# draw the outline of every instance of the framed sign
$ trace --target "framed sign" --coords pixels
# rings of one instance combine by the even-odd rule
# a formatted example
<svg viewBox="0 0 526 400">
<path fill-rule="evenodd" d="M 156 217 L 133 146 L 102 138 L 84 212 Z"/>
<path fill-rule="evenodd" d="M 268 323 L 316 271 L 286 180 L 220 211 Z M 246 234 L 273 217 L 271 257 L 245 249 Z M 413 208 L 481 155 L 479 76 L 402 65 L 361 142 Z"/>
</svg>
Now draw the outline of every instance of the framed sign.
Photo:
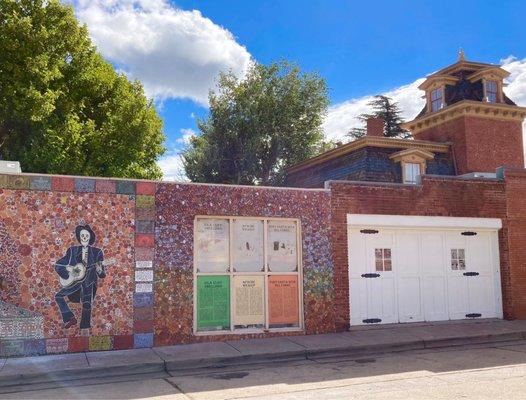
<svg viewBox="0 0 526 400">
<path fill-rule="evenodd" d="M 219 272 L 221 273 L 228 272 L 229 266 L 229 248 L 230 244 L 229 219 L 198 219 L 196 225 L 196 234 L 195 249 L 196 267 L 199 272 Z"/>
<path fill-rule="evenodd" d="M 234 271 L 251 272 L 259 272 L 264 271 L 264 235 L 263 231 L 264 225 L 262 220 L 252 219 L 235 219 L 233 223 L 233 240 L 234 244 L 233 253 L 233 263 Z"/>
<path fill-rule="evenodd" d="M 219 330 L 230 329 L 230 277 L 227 275 L 202 275 L 197 278 L 197 326 L 198 330 Z"/>
<path fill-rule="evenodd" d="M 261 326 L 265 324 L 264 291 L 264 276 L 234 276 L 233 280 L 234 300 L 234 316 L 233 314 L 234 325 L 253 326 Z"/>
<path fill-rule="evenodd" d="M 269 270 L 273 272 L 290 272 L 297 271 L 298 264 L 297 251 L 297 227 L 296 222 L 292 221 L 269 220 L 268 223 L 267 261 Z"/>
<path fill-rule="evenodd" d="M 298 284 L 298 275 L 274 275 L 268 277 L 269 305 L 269 325 L 290 326 L 297 326 L 299 322 Z"/>
</svg>

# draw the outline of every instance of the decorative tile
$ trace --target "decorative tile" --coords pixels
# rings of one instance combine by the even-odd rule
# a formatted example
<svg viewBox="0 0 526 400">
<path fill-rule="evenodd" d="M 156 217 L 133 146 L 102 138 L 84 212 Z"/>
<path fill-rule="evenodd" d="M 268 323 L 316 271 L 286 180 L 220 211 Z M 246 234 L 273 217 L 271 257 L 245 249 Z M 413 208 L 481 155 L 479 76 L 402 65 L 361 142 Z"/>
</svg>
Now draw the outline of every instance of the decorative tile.
<svg viewBox="0 0 526 400">
<path fill-rule="evenodd" d="M 46 345 L 44 339 L 26 339 L 28 340 L 24 340 L 24 355 L 27 356 L 33 356 L 42 355 L 46 354 Z"/>
<path fill-rule="evenodd" d="M 46 191 L 51 190 L 51 177 L 41 176 L 33 176 L 31 177 L 30 178 L 30 189 L 33 190 L 44 190 Z"/>
<path fill-rule="evenodd" d="M 139 247 L 135 247 L 135 260 L 138 261 L 149 261 L 154 259 L 154 250 L 153 248 Z"/>
<path fill-rule="evenodd" d="M 150 221 L 136 220 L 135 226 L 136 228 L 136 232 L 138 233 L 153 234 L 154 232 L 154 225 L 155 227 L 154 221 Z"/>
<path fill-rule="evenodd" d="M 134 348 L 146 348 L 153 347 L 153 333 L 137 333 L 139 334 L 134 334 Z"/>
<path fill-rule="evenodd" d="M 19 356 L 24 355 L 24 344 L 25 340 L 0 340 L 0 357 L 8 357 Z"/>
<path fill-rule="evenodd" d="M 76 178 L 75 181 L 75 190 L 78 192 L 94 192 L 95 190 L 95 180 L 93 179 L 81 178 Z"/>
<path fill-rule="evenodd" d="M 111 180 L 107 180 L 97 179 L 95 183 L 95 191 L 99 193 L 116 193 L 116 185 L 115 181 Z"/>
<path fill-rule="evenodd" d="M 150 283 L 137 283 L 136 286 L 136 293 L 151 293 L 153 288 L 153 285 Z"/>
<path fill-rule="evenodd" d="M 135 237 L 135 246 L 138 247 L 152 247 L 152 249 L 155 245 L 155 241 L 154 236 L 153 234 L 136 234 Z"/>
<path fill-rule="evenodd" d="M 12 175 L 8 175 L 7 180 L 7 188 L 20 190 L 29 189 L 29 177 L 27 176 Z"/>
<path fill-rule="evenodd" d="M 144 333 L 153 332 L 153 328 L 154 324 L 153 325 L 153 320 L 138 320 L 134 322 L 134 333 Z"/>
<path fill-rule="evenodd" d="M 112 346 L 112 337 L 110 336 L 90 336 L 89 339 L 89 350 L 92 351 L 98 351 L 111 350 Z"/>
<path fill-rule="evenodd" d="M 149 269 L 153 268 L 153 261 L 136 261 L 135 267 L 137 268 L 135 269 Z"/>
<path fill-rule="evenodd" d="M 155 206 L 155 196 L 139 195 L 137 196 L 136 197 L 136 207 L 139 208 L 150 208 Z"/>
<path fill-rule="evenodd" d="M 140 181 L 136 183 L 136 194 L 139 195 L 155 195 L 156 189 L 156 183 L 152 182 L 142 182 Z"/>
<path fill-rule="evenodd" d="M 75 183 L 74 178 L 64 177 L 52 177 L 52 190 L 55 191 L 62 191 L 73 192 L 75 189 Z"/>
<path fill-rule="evenodd" d="M 136 308 L 134 311 L 134 321 L 149 320 L 153 320 L 154 318 L 154 310 L 151 306 L 147 308 Z"/>
<path fill-rule="evenodd" d="M 135 193 L 135 182 L 131 181 L 121 180 L 117 180 L 116 183 L 116 193 L 121 194 L 130 194 L 134 195 Z"/>
<path fill-rule="evenodd" d="M 133 335 L 115 335 L 113 338 L 113 349 L 116 350 L 122 350 L 129 349 L 133 348 L 134 343 L 134 339 Z"/>
<path fill-rule="evenodd" d="M 68 340 L 68 352 L 81 352 L 88 351 L 89 349 L 89 338 L 84 336 L 77 336 L 75 337 L 69 337 Z"/>
<path fill-rule="evenodd" d="M 156 213 L 155 207 L 153 205 L 152 207 L 136 208 L 136 218 L 137 220 L 150 221 L 155 221 Z"/>
<path fill-rule="evenodd" d="M 134 312 L 138 309 L 136 308 L 152 307 L 153 305 L 153 293 L 134 293 L 133 298 L 133 305 L 135 309 Z"/>
<path fill-rule="evenodd" d="M 153 280 L 153 270 L 149 269 L 151 270 L 136 270 L 135 273 L 135 281 L 138 282 L 152 282 Z"/>
<path fill-rule="evenodd" d="M 59 338 L 57 339 L 47 339 L 45 342 L 46 350 L 48 354 L 55 353 L 63 353 L 68 351 L 69 347 L 69 345 L 68 338 Z"/>
</svg>

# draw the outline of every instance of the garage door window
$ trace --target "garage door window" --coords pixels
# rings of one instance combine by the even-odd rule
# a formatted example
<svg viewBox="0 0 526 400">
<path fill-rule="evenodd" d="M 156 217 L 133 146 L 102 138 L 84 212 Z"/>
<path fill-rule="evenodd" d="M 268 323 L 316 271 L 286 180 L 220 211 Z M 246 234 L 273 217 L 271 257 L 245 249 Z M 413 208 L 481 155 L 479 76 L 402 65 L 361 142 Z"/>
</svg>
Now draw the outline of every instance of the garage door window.
<svg viewBox="0 0 526 400">
<path fill-rule="evenodd" d="M 391 249 L 389 248 L 378 248 L 376 249 L 375 250 L 375 259 L 376 271 L 391 271 L 392 269 L 391 254 Z"/>
<path fill-rule="evenodd" d="M 466 269 L 465 256 L 465 249 L 451 249 L 451 269 L 454 270 L 464 270 Z"/>
</svg>

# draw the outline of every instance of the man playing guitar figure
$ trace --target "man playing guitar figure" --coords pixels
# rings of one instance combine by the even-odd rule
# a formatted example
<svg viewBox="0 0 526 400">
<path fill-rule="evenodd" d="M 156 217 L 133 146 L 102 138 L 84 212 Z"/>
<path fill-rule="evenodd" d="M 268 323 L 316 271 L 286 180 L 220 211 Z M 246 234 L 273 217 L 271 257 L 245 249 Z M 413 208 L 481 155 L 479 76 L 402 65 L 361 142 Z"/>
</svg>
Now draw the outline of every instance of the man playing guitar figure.
<svg viewBox="0 0 526 400">
<path fill-rule="evenodd" d="M 63 287 L 56 293 L 55 298 L 63 319 L 65 329 L 69 328 L 77 324 L 77 320 L 67 303 L 65 298 L 67 297 L 71 303 L 82 303 L 82 309 L 80 325 L 80 329 L 90 328 L 91 324 L 91 306 L 96 294 L 98 279 L 106 276 L 103 251 L 93 246 L 95 242 L 95 234 L 89 225 L 78 225 L 75 230 L 75 235 L 80 245 L 69 247 L 65 256 L 56 262 L 55 267 L 56 272 L 60 276 Z M 79 274 L 79 280 L 73 275 L 81 269 L 83 273 Z"/>
</svg>

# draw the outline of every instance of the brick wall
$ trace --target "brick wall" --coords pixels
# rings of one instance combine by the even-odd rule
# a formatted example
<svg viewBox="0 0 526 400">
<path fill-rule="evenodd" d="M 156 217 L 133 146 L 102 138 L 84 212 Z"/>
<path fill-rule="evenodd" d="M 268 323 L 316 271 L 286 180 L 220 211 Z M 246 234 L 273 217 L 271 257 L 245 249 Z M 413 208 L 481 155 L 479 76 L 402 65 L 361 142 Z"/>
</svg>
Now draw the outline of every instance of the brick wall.
<svg viewBox="0 0 526 400">
<path fill-rule="evenodd" d="M 499 233 L 499 244 L 501 256 L 501 270 L 504 312 L 508 319 L 516 316 L 512 307 L 508 259 L 506 211 L 505 183 L 497 181 L 464 180 L 452 178 L 423 177 L 422 185 L 414 186 L 409 185 L 361 183 L 357 182 L 331 182 L 332 236 L 334 273 L 335 303 L 337 318 L 337 329 L 347 329 L 349 325 L 349 296 L 347 226 L 347 213 L 441 216 L 472 217 L 502 218 L 505 226 Z"/>
<path fill-rule="evenodd" d="M 417 139 L 441 142 L 452 142 L 459 175 L 470 172 L 495 172 L 496 168 L 505 165 L 524 169 L 524 160 L 522 140 L 522 124 L 518 122 L 499 120 L 469 116 L 462 116 L 423 131 L 417 135 Z"/>
</svg>

